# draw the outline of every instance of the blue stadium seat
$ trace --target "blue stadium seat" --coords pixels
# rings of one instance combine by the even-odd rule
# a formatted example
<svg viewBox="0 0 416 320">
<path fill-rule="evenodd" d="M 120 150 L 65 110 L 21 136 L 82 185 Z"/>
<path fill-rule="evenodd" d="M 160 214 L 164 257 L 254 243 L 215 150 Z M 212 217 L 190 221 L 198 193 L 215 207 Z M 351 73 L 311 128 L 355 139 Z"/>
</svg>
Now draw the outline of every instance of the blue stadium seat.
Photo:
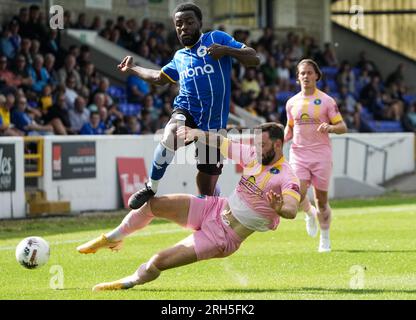
<svg viewBox="0 0 416 320">
<path fill-rule="evenodd" d="M 371 129 L 375 132 L 402 132 L 404 131 L 400 121 L 384 121 L 368 120 L 367 123 Z"/>
<path fill-rule="evenodd" d="M 367 108 L 363 107 L 361 111 L 361 117 L 366 120 L 373 120 L 373 115 Z"/>
<path fill-rule="evenodd" d="M 328 84 L 330 91 L 331 92 L 336 92 L 340 91 L 338 89 L 338 85 L 334 79 L 326 79 L 325 82 L 327 86 Z"/>
<path fill-rule="evenodd" d="M 338 68 L 336 67 L 324 66 L 326 67 L 322 67 L 321 70 L 324 75 L 326 79 L 335 79 L 336 76 L 338 72 Z"/>
<path fill-rule="evenodd" d="M 340 97 L 339 93 L 336 92 L 332 92 L 329 94 L 333 99 L 338 100 Z"/>
<path fill-rule="evenodd" d="M 123 102 L 126 100 L 126 92 L 124 87 L 123 87 L 112 85 L 111 87 L 110 85 L 107 91 L 108 93 L 111 97 Z"/>
<path fill-rule="evenodd" d="M 353 67 L 355 68 L 352 68 L 353 74 L 354 72 L 355 79 L 359 79 L 358 78 L 361 72 L 361 69 L 357 67 Z"/>
<path fill-rule="evenodd" d="M 410 105 L 411 104 L 414 102 L 416 102 L 416 95 L 412 95 L 408 94 L 407 95 L 403 95 L 403 98 L 406 104 Z"/>
<path fill-rule="evenodd" d="M 136 116 L 139 114 L 140 114 L 142 107 L 140 104 L 132 103 L 120 103 L 119 105 L 119 109 L 124 115 L 129 116 Z"/>
<path fill-rule="evenodd" d="M 292 93 L 294 92 L 288 91 L 283 91 L 276 94 L 276 99 L 279 107 L 280 106 L 285 106 L 287 101 L 296 94 Z"/>
</svg>

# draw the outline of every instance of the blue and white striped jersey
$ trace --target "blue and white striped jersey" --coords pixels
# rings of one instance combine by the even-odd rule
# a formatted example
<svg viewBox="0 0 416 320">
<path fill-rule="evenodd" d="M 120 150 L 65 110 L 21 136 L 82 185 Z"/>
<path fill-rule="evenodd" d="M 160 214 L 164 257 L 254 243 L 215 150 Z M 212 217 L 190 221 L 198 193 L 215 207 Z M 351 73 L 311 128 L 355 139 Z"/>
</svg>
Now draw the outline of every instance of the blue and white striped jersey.
<svg viewBox="0 0 416 320">
<path fill-rule="evenodd" d="M 170 63 L 162 68 L 162 72 L 173 82 L 179 82 L 180 88 L 178 96 L 174 100 L 174 109 L 180 108 L 185 109 L 192 115 L 195 122 L 200 129 L 204 130 L 225 128 L 227 124 L 230 104 L 232 58 L 226 55 L 217 61 L 207 54 L 207 48 L 214 43 L 229 46 L 235 48 L 243 48 L 245 45 L 237 41 L 227 33 L 220 31 L 212 31 L 207 33 L 202 34 L 198 42 L 193 47 L 186 47 L 177 51 Z"/>
</svg>

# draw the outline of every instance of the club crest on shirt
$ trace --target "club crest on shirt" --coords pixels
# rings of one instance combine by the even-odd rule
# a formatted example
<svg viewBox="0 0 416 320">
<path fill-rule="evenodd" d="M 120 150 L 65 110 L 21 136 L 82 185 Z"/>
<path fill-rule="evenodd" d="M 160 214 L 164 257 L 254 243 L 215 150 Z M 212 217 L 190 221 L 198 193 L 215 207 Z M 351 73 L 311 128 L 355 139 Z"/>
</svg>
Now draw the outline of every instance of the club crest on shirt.
<svg viewBox="0 0 416 320">
<path fill-rule="evenodd" d="M 314 102 L 315 105 L 321 105 L 322 101 L 321 99 L 315 99 Z"/>
<path fill-rule="evenodd" d="M 207 53 L 207 47 L 205 46 L 200 46 L 197 50 L 197 55 L 200 57 L 204 57 Z"/>
<path fill-rule="evenodd" d="M 280 170 L 278 168 L 274 167 L 270 169 L 270 173 L 273 174 L 279 174 L 280 172 Z"/>
</svg>

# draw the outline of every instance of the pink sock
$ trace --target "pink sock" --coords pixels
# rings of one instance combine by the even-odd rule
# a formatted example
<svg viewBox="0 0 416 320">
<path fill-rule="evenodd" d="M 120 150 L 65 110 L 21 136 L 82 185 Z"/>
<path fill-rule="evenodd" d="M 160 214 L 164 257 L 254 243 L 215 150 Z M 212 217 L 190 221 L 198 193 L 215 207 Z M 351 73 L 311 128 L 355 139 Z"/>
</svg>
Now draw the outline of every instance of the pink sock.
<svg viewBox="0 0 416 320">
<path fill-rule="evenodd" d="M 123 238 L 132 233 L 145 227 L 153 220 L 154 216 L 152 213 L 148 204 L 146 204 L 137 210 L 133 210 L 125 217 L 120 225 L 115 229 L 107 234 L 105 235 L 109 240 L 116 241 L 122 240 Z"/>
</svg>

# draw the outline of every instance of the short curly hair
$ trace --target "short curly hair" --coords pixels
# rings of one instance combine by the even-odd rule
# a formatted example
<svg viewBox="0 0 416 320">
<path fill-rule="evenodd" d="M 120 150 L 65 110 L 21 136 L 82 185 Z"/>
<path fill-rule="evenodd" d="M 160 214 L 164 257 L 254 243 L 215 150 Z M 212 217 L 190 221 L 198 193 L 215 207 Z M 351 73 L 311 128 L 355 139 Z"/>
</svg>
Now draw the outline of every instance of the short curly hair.
<svg viewBox="0 0 416 320">
<path fill-rule="evenodd" d="M 193 11 L 201 23 L 202 21 L 202 12 L 200 8 L 196 5 L 193 3 L 187 2 L 189 3 L 182 3 L 177 6 L 174 10 L 172 16 L 174 17 L 176 13 L 186 11 Z"/>
</svg>

